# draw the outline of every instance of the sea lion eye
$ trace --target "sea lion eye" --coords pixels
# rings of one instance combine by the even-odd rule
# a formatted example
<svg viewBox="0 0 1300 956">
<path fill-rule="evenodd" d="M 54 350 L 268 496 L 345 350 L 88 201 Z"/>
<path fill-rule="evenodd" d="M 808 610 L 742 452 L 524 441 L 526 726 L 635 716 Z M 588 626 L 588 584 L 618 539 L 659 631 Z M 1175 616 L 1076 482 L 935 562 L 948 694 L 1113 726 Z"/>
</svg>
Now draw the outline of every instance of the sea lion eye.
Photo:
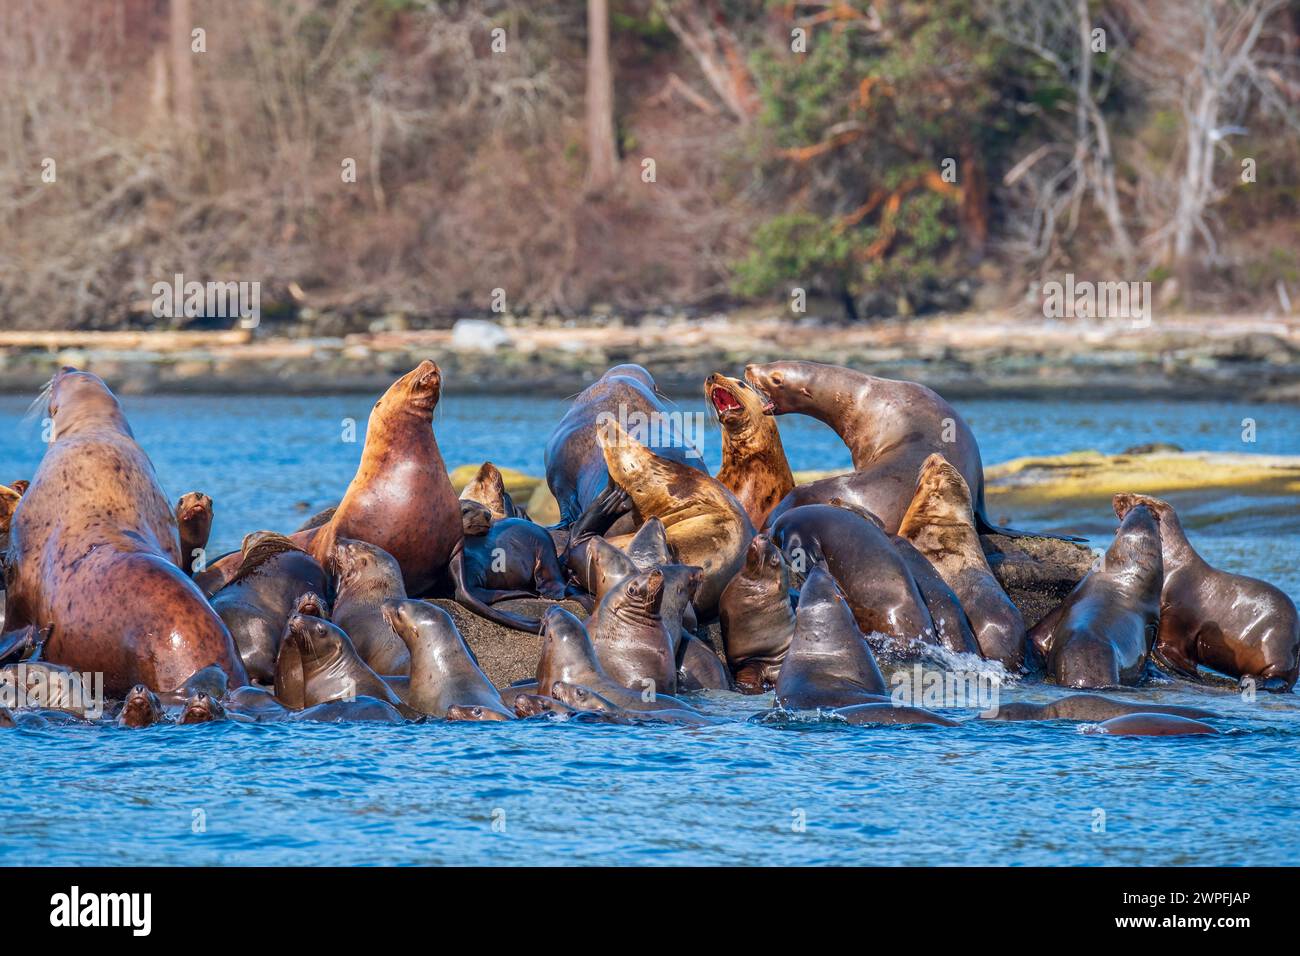
<svg viewBox="0 0 1300 956">
<path fill-rule="evenodd" d="M 781 385 L 783 380 L 783 376 L 779 372 L 775 372 L 770 376 L 770 380 L 773 385 Z"/>
</svg>

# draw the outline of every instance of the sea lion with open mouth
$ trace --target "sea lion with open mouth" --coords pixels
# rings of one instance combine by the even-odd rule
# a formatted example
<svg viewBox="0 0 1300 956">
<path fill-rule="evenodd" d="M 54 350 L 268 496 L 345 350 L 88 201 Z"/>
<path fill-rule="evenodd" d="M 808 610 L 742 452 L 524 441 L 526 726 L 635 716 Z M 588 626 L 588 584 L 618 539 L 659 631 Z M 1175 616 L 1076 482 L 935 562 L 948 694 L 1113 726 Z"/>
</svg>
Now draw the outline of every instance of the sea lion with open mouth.
<svg viewBox="0 0 1300 956">
<path fill-rule="evenodd" d="M 986 517 L 982 460 L 974 434 L 959 413 L 933 390 L 917 383 L 882 378 L 839 366 L 803 361 L 782 361 L 746 366 L 745 378 L 765 399 L 764 411 L 771 415 L 805 414 L 833 428 L 852 452 L 854 472 L 797 486 L 766 517 L 769 526 L 786 510 L 805 504 L 824 503 L 835 497 L 867 509 L 881 519 L 887 532 L 895 534 L 912 500 L 917 472 L 928 455 L 940 452 L 955 466 L 971 490 L 976 531 L 1022 537 L 1029 533 L 994 526 Z"/>
<path fill-rule="evenodd" d="M 745 381 L 714 372 L 704 383 L 705 396 L 714 410 L 722 431 L 722 464 L 716 478 L 735 495 L 746 511 L 754 527 L 761 528 L 771 510 L 795 488 L 793 476 L 784 451 L 775 417 L 764 412 L 765 402 Z"/>
<path fill-rule="evenodd" d="M 528 515 L 525 509 L 516 505 L 506 489 L 504 479 L 499 469 L 491 461 L 484 461 L 474 478 L 462 489 L 460 496 L 461 501 L 473 501 L 486 507 L 494 520 L 510 518 L 528 519 Z"/>
<path fill-rule="evenodd" d="M 1122 519 L 1135 507 L 1146 505 L 1158 520 L 1164 572 L 1159 625 L 1153 652 L 1158 662 L 1178 675 L 1197 680 L 1198 664 L 1243 680 L 1250 679 L 1263 691 L 1289 692 L 1295 684 L 1300 666 L 1300 622 L 1294 602 L 1277 587 L 1255 578 L 1224 572 L 1209 565 L 1191 546 L 1171 505 L 1159 499 L 1137 494 L 1114 495 L 1114 511 Z"/>
<path fill-rule="evenodd" d="M 410 681 L 405 703 L 420 713 L 444 718 L 451 706 L 476 707 L 497 712 L 505 719 L 513 719 L 514 715 L 505 709 L 500 694 L 484 674 L 449 614 L 434 604 L 413 600 L 391 600 L 384 603 L 383 612 L 393 630 L 406 644 L 411 656 Z"/>
<path fill-rule="evenodd" d="M 1156 519 L 1146 505 L 1129 509 L 1103 559 L 1084 577 L 1063 602 L 1032 629 L 1028 636 L 1046 662 L 1047 671 L 1060 685 L 1081 688 L 1101 688 L 1137 684 L 1143 676 L 1159 623 L 1163 571 L 1160 536 Z"/>
<path fill-rule="evenodd" d="M 627 364 L 613 367 L 575 398 L 569 409 L 549 437 L 545 451 L 545 468 L 547 483 L 559 507 L 562 524 L 567 526 L 576 521 L 608 486 L 610 478 L 605 457 L 597 443 L 596 428 L 600 422 L 610 419 L 645 423 L 653 451 L 664 459 L 707 473 L 701 452 L 681 430 L 682 413 L 674 411 L 659 391 L 650 373 L 640 365 Z"/>
<path fill-rule="evenodd" d="M 783 554 L 767 535 L 759 534 L 753 538 L 747 550 L 745 565 L 726 587 L 720 599 L 719 618 L 724 651 L 738 690 L 743 693 L 756 694 L 774 686 L 795 630 L 796 616 L 790 598 L 790 572 Z"/>
<path fill-rule="evenodd" d="M 1001 663 L 1009 670 L 1019 670 L 1025 661 L 1026 628 L 1022 616 L 992 573 L 980 544 L 971 503 L 970 491 L 962 474 L 940 454 L 932 454 L 925 460 L 915 484 L 915 495 L 899 527 L 898 534 L 909 541 L 935 568 L 958 597 L 971 625 L 983 656 Z"/>
<path fill-rule="evenodd" d="M 274 678 L 275 696 L 290 709 L 301 710 L 329 701 L 367 696 L 386 701 L 400 710 L 401 701 L 383 680 L 358 655 L 346 633 L 329 621 L 308 615 L 295 614 L 288 621 L 276 663 Z"/>
<path fill-rule="evenodd" d="M 420 595 L 444 580 L 448 564 L 463 535 L 460 504 L 452 486 L 432 429 L 432 416 L 441 394 L 441 372 L 434 362 L 427 360 L 396 381 L 375 404 L 369 419 L 361 462 L 331 520 L 317 529 L 295 533 L 294 539 L 309 542 L 312 554 L 323 563 L 332 554 L 338 539 L 350 538 L 373 544 L 393 556 L 401 567 L 407 594 Z"/>
<path fill-rule="evenodd" d="M 396 560 L 377 546 L 352 539 L 339 539 L 328 565 L 334 575 L 336 595 L 331 620 L 348 635 L 357 652 L 370 668 L 380 675 L 409 675 L 410 659 L 406 645 L 394 632 L 383 612 L 384 601 L 407 599 L 401 570 Z"/>
<path fill-rule="evenodd" d="M 885 682 L 869 646 L 842 591 L 831 573 L 819 564 L 810 572 L 800 593 L 795 630 L 776 683 L 775 694 L 777 702 L 785 710 L 806 710 L 839 708 L 866 703 L 888 702 Z"/>
<path fill-rule="evenodd" d="M 225 586 L 212 597 L 211 604 L 231 631 L 250 679 L 265 684 L 273 682 L 276 658 L 286 622 L 295 611 L 299 600 L 305 593 L 322 594 L 327 590 L 327 574 L 316 560 L 283 535 L 270 533 L 247 539 L 240 567 Z"/>
<path fill-rule="evenodd" d="M 701 580 L 693 602 L 699 622 L 706 623 L 716 618 L 718 601 L 724 587 L 743 564 L 746 549 L 755 530 L 736 497 L 715 479 L 702 472 L 659 455 L 627 434 L 616 420 L 605 420 L 598 428 L 597 440 L 603 450 L 611 479 L 628 494 L 642 518 L 658 517 L 663 523 L 669 545 L 681 564 L 701 568 Z M 614 544 L 626 543 L 614 537 Z"/>
<path fill-rule="evenodd" d="M 674 709 L 678 708 L 691 709 L 684 701 L 661 692 L 658 685 L 641 688 L 631 688 L 621 685 L 608 674 L 600 662 L 586 628 L 572 613 L 557 605 L 549 609 L 543 619 L 543 642 L 537 666 L 536 686 L 543 694 L 557 681 L 580 684 L 591 688 L 621 707 L 632 710 Z"/>
<path fill-rule="evenodd" d="M 772 541 L 781 549 L 794 572 L 802 573 L 822 562 L 840 586 L 863 633 L 885 635 L 902 652 L 914 641 L 936 644 L 939 639 L 931 617 L 913 577 L 888 537 L 876 524 L 849 510 L 821 503 L 788 510 L 775 520 L 769 531 Z"/>
<path fill-rule="evenodd" d="M 53 438 L 30 486 L 14 510 L 6 567 L 6 633 L 32 626 L 54 628 L 44 650 L 48 659 L 82 672 L 102 673 L 106 695 L 119 698 L 138 682 L 154 689 L 173 687 L 196 670 L 213 663 L 223 668 L 236 684 L 246 683 L 246 672 L 230 632 L 193 581 L 183 572 L 175 513 L 160 487 L 151 462 L 136 442 L 118 400 L 98 376 L 64 367 L 52 380 L 47 414 L 53 422 Z"/>
<path fill-rule="evenodd" d="M 203 492 L 188 492 L 178 500 L 175 510 L 177 520 L 182 561 L 181 568 L 193 577 L 197 561 L 200 571 L 206 567 L 205 551 L 208 543 L 214 515 L 212 499 Z"/>
</svg>

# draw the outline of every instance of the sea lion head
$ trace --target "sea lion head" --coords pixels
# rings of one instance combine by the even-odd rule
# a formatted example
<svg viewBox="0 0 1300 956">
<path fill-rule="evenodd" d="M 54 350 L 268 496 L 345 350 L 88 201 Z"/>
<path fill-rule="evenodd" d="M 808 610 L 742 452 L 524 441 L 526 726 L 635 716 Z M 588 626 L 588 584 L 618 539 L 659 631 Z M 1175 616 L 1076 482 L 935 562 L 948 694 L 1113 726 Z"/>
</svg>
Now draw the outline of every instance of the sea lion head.
<svg viewBox="0 0 1300 956">
<path fill-rule="evenodd" d="M 491 461 L 484 461 L 474 478 L 465 486 L 460 495 L 461 500 L 475 502 L 487 508 L 493 518 L 499 519 L 507 516 L 507 506 L 508 494 L 505 487 L 504 479 L 499 469 Z"/>
<path fill-rule="evenodd" d="M 1132 509 L 1141 506 L 1146 507 L 1159 523 L 1164 524 L 1168 517 L 1173 517 L 1176 521 L 1176 513 L 1168 502 L 1151 496 L 1135 493 L 1120 493 L 1114 495 L 1112 501 L 1114 510 L 1117 517 L 1123 520 Z"/>
<path fill-rule="evenodd" d="M 426 642 L 433 641 L 440 643 L 454 637 L 458 642 L 462 640 L 451 616 L 441 608 L 426 601 L 401 598 L 389 598 L 381 603 L 381 612 L 384 619 L 414 655 L 419 647 Z"/>
<path fill-rule="evenodd" d="M 1105 562 L 1107 567 L 1130 566 L 1145 570 L 1160 568 L 1162 550 L 1158 520 L 1146 504 L 1138 504 L 1128 509 L 1122 520 L 1111 547 L 1106 551 Z"/>
<path fill-rule="evenodd" d="M 408 407 L 431 415 L 440 398 L 441 386 L 441 370 L 435 362 L 426 359 L 410 372 L 401 378 L 391 387 L 386 395 L 395 393 L 400 394 L 403 402 Z"/>
<path fill-rule="evenodd" d="M 771 363 L 746 365 L 745 378 L 762 399 L 762 412 L 767 415 L 778 415 L 790 413 L 806 413 L 813 408 L 812 384 L 818 369 L 824 370 L 828 367 L 816 363 L 796 361 L 780 361 Z"/>
<path fill-rule="evenodd" d="M 637 573 L 637 567 L 628 554 L 602 537 L 595 537 L 589 541 L 586 548 L 587 574 L 587 584 L 593 596 L 599 600 L 619 582 L 629 576 Z"/>
<path fill-rule="evenodd" d="M 299 596 L 295 606 L 295 614 L 327 619 L 329 615 L 329 609 L 327 601 L 322 597 L 314 592 L 308 591 Z"/>
<path fill-rule="evenodd" d="M 5 533 L 10 530 L 14 513 L 21 498 L 21 494 L 10 486 L 0 486 L 0 533 Z"/>
<path fill-rule="evenodd" d="M 654 618 L 660 614 L 665 591 L 665 576 L 661 568 L 655 567 L 629 578 L 621 585 L 621 589 L 613 607 L 616 615 L 630 614 L 636 617 Z"/>
<path fill-rule="evenodd" d="M 274 678 L 275 696 L 291 708 L 301 710 L 305 705 L 305 688 L 307 677 L 331 666 L 343 656 L 343 642 L 347 637 L 337 626 L 319 617 L 296 613 L 288 619 L 275 665 Z"/>
<path fill-rule="evenodd" d="M 723 429 L 734 437 L 748 436 L 759 430 L 766 422 L 765 409 L 766 401 L 743 379 L 729 377 L 719 372 L 713 372 L 706 380 L 704 386 L 705 395 Z"/>
<path fill-rule="evenodd" d="M 144 684 L 136 684 L 128 693 L 118 719 L 119 725 L 134 728 L 148 727 L 162 718 L 162 708 L 158 696 Z"/>
<path fill-rule="evenodd" d="M 213 516 L 213 503 L 211 497 L 204 493 L 195 491 L 184 494 L 178 501 L 176 507 L 176 515 L 179 522 L 192 524 L 196 527 L 210 528 Z"/>
<path fill-rule="evenodd" d="M 542 645 L 538 660 L 537 673 L 539 684 L 543 686 L 546 679 L 582 674 L 598 673 L 600 669 L 591 640 L 583 623 L 569 611 L 557 604 L 549 607 L 543 617 L 541 633 Z"/>
<path fill-rule="evenodd" d="M 473 721 L 477 722 L 490 721 L 504 721 L 510 719 L 509 715 L 497 710 L 477 705 L 451 705 L 446 710 L 445 719 L 452 721 Z"/>
<path fill-rule="evenodd" d="M 47 414 L 53 423 L 53 440 L 80 428 L 87 427 L 109 426 L 130 436 L 130 429 L 118 399 L 98 375 L 66 366 L 53 376 L 48 386 L 46 404 Z"/>
<path fill-rule="evenodd" d="M 662 397 L 662 394 L 650 372 L 642 366 L 634 363 L 627 363 L 612 367 L 603 374 L 602 380 L 618 377 L 630 378 Z"/>
<path fill-rule="evenodd" d="M 191 724 L 222 720 L 226 716 L 224 708 L 219 701 L 206 693 L 200 692 L 193 696 L 187 703 L 178 721 L 181 724 Z"/>
<path fill-rule="evenodd" d="M 926 458 L 919 471 L 916 489 L 908 514 L 915 512 L 923 514 L 930 523 L 957 523 L 974 524 L 971 496 L 967 483 L 961 473 L 939 453 L 933 453 Z"/>
<path fill-rule="evenodd" d="M 19 479 L 10 483 L 9 488 L 20 496 L 24 495 L 30 486 L 30 481 L 25 479 Z"/>
<path fill-rule="evenodd" d="M 486 535 L 491 528 L 494 518 L 491 509 L 478 501 L 462 498 L 460 506 L 462 525 L 462 533 L 468 537 L 476 537 Z"/>
<path fill-rule="evenodd" d="M 1166 572 L 1173 571 L 1173 566 L 1190 548 L 1175 510 L 1168 502 L 1151 496 L 1133 493 L 1120 493 L 1113 496 L 1112 503 L 1116 515 L 1124 522 L 1129 514 L 1139 508 L 1144 508 L 1153 516 L 1158 526 L 1158 536 L 1162 549 Z"/>
<path fill-rule="evenodd" d="M 571 713 L 573 709 L 551 697 L 535 694 L 519 694 L 514 699 L 514 707 L 516 715 L 521 718 L 540 716 L 565 716 Z"/>
<path fill-rule="evenodd" d="M 338 538 L 327 558 L 327 568 L 336 579 L 336 593 L 359 588 L 381 589 L 389 592 L 403 586 L 403 579 L 399 563 L 384 549 L 358 539 Z"/>
<path fill-rule="evenodd" d="M 746 552 L 744 572 L 748 577 L 756 578 L 782 575 L 785 564 L 784 554 L 767 534 L 757 534 L 751 539 Z"/>
<path fill-rule="evenodd" d="M 641 487 L 648 473 L 651 461 L 655 456 L 647 447 L 628 434 L 614 415 L 603 413 L 596 419 L 596 437 L 611 473 L 617 483 L 630 493 Z"/>
<path fill-rule="evenodd" d="M 562 681 L 554 681 L 551 687 L 551 697 L 575 711 L 616 712 L 619 707 L 589 687 Z"/>
</svg>

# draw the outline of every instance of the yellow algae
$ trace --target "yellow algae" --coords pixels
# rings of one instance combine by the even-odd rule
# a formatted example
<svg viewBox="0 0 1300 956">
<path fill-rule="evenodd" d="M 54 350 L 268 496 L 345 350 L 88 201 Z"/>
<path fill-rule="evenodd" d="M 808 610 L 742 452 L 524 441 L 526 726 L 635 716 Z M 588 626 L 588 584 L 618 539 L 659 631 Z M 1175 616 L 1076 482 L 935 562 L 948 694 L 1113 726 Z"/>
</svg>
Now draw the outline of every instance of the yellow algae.
<svg viewBox="0 0 1300 956">
<path fill-rule="evenodd" d="M 543 483 L 542 479 L 511 468 L 499 468 L 507 491 L 513 497 L 526 500 L 539 483 Z M 449 477 L 454 488 L 458 494 L 476 476 L 481 464 L 466 464 L 452 470 Z"/>
</svg>

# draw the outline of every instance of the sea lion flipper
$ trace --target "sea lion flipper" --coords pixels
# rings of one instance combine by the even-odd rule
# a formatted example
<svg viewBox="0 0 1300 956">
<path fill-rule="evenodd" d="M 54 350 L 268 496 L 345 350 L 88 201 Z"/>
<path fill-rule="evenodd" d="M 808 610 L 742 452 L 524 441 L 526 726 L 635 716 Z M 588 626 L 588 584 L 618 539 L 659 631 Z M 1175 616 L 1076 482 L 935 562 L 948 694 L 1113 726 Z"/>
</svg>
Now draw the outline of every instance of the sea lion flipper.
<svg viewBox="0 0 1300 956">
<path fill-rule="evenodd" d="M 448 567 L 455 587 L 455 600 L 469 611 L 507 628 L 540 634 L 541 628 L 541 619 L 527 618 L 496 609 L 478 597 L 475 590 L 467 586 L 465 580 L 464 557 L 463 547 L 458 546 Z M 524 594 L 523 597 L 532 597 L 532 594 Z"/>
<path fill-rule="evenodd" d="M 995 534 L 1010 538 L 1041 538 L 1071 542 L 1086 543 L 1087 539 L 1083 537 L 1067 534 L 1060 534 L 1037 531 L 1025 531 L 1008 527 L 994 525 L 987 517 L 981 508 L 975 511 L 975 526 L 978 534 Z"/>
</svg>

